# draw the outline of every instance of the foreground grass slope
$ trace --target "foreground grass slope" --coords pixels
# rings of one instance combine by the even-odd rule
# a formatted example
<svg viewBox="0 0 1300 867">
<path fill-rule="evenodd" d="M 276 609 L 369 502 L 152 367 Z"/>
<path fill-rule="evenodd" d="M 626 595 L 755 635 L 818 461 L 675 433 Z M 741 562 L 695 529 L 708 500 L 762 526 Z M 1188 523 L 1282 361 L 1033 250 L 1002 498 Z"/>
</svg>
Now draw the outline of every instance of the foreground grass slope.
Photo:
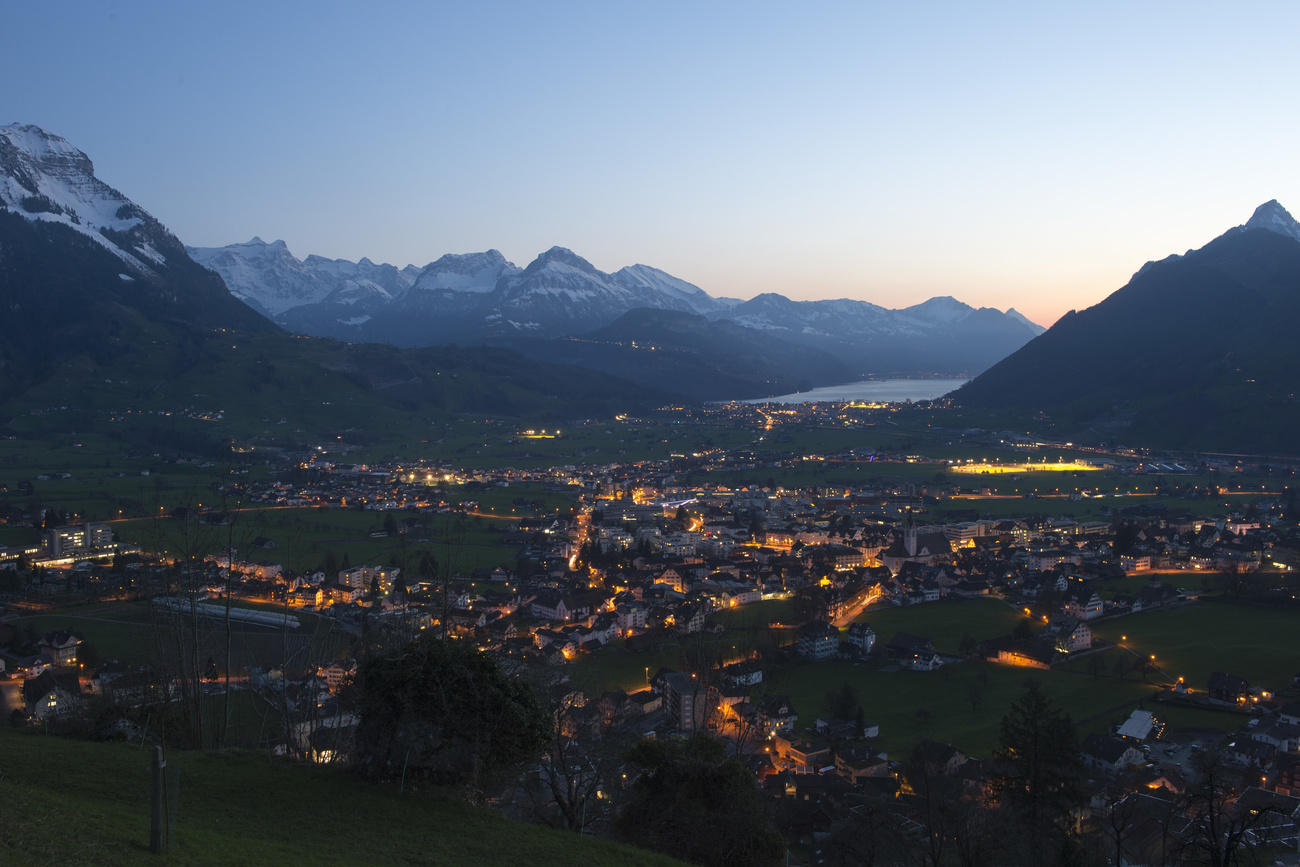
<svg viewBox="0 0 1300 867">
<path fill-rule="evenodd" d="M 166 864 L 501 864 L 666 865 L 678 862 L 642 850 L 512 821 L 484 809 L 422 793 L 401 795 L 394 789 L 371 786 L 342 771 L 274 761 L 255 753 L 204 754 L 174 751 L 168 756 L 169 770 L 180 771 L 173 845 Z M 159 863 L 148 851 L 150 750 L 131 745 L 87 743 L 6 730 L 0 732 L 0 804 L 5 804 L 5 832 L 0 837 L 0 864 L 104 864 Z"/>
</svg>

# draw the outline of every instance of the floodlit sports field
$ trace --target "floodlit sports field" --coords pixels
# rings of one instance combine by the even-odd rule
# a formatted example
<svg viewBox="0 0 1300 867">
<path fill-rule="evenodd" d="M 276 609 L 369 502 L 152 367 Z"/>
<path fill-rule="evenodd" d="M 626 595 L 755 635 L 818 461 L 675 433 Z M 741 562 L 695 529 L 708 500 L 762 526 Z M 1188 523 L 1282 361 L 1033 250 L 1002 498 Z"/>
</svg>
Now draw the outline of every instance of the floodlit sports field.
<svg viewBox="0 0 1300 867">
<path fill-rule="evenodd" d="M 970 474 L 1004 474 L 1028 472 L 1056 472 L 1099 471 L 1101 467 L 1085 463 L 1074 462 L 1040 463 L 1028 462 L 1012 464 L 990 464 L 986 463 L 956 464 L 949 467 L 949 471 Z"/>
</svg>

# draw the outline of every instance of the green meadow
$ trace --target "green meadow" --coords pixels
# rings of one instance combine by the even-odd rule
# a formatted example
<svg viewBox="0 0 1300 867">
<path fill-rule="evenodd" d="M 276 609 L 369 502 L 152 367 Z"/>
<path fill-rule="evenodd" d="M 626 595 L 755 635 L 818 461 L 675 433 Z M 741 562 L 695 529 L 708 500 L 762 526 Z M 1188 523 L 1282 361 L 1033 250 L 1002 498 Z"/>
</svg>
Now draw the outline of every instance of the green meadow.
<svg viewBox="0 0 1300 867">
<path fill-rule="evenodd" d="M 150 825 L 150 751 L 133 744 L 79 742 L 3 729 L 0 733 L 0 755 L 4 756 L 0 803 L 11 805 L 0 840 L 0 862 L 14 864 L 267 864 L 472 864 L 496 867 L 524 862 L 559 865 L 665 865 L 679 863 L 656 854 L 603 840 L 516 822 L 441 793 L 372 785 L 345 770 L 273 760 L 264 752 L 167 752 L 169 847 L 165 855 L 152 855 L 148 848 Z"/>
</svg>

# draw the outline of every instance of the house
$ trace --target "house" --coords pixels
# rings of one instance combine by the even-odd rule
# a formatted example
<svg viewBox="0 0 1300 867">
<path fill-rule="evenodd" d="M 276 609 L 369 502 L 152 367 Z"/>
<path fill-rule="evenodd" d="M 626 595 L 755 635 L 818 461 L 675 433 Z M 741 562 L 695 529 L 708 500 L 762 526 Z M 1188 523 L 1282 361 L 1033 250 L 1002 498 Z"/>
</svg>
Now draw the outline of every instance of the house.
<svg viewBox="0 0 1300 867">
<path fill-rule="evenodd" d="M 1217 671 L 1211 674 L 1207 684 L 1207 690 L 1210 697 L 1215 700 L 1232 703 L 1238 703 L 1247 701 L 1250 694 L 1250 688 L 1247 679 L 1230 673 Z"/>
<path fill-rule="evenodd" d="M 798 630 L 796 642 L 796 653 L 805 659 L 820 660 L 831 658 L 838 653 L 839 633 L 837 629 L 824 621 L 816 620 L 804 625 Z"/>
<path fill-rule="evenodd" d="M 1278 712 L 1280 721 L 1294 725 L 1300 725 L 1300 702 L 1292 701 L 1282 705 Z"/>
<path fill-rule="evenodd" d="M 335 693 L 343 682 L 347 679 L 354 678 L 357 672 L 357 663 L 355 659 L 346 659 L 344 660 L 336 660 L 326 665 L 318 667 L 317 675 L 325 680 L 327 687 L 331 693 Z"/>
<path fill-rule="evenodd" d="M 645 716 L 661 709 L 662 705 L 662 695 L 647 689 L 628 695 L 628 702 L 637 712 L 639 716 Z"/>
<path fill-rule="evenodd" d="M 39 640 L 40 651 L 45 655 L 55 664 L 63 666 L 75 666 L 77 662 L 77 649 L 82 642 L 81 638 L 68 631 L 57 631 L 43 634 Z"/>
<path fill-rule="evenodd" d="M 951 744 L 943 743 L 928 739 L 922 739 L 917 745 L 915 752 L 922 760 L 924 764 L 934 772 L 946 776 L 954 775 L 967 762 L 967 756 Z"/>
<path fill-rule="evenodd" d="M 901 667 L 927 671 L 936 669 L 942 665 L 942 661 L 934 649 L 932 641 L 927 637 L 914 635 L 899 631 L 885 647 L 887 655 L 898 662 Z"/>
<path fill-rule="evenodd" d="M 1082 620 L 1066 615 L 1055 615 L 1044 630 L 1044 635 L 1052 637 L 1057 650 L 1063 653 L 1070 653 L 1090 649 L 1092 641 L 1092 633 L 1087 623 Z"/>
<path fill-rule="evenodd" d="M 859 650 L 862 654 L 867 655 L 871 653 L 875 646 L 876 636 L 871 626 L 865 622 L 858 622 L 851 625 L 845 635 L 845 640 L 852 646 Z"/>
<path fill-rule="evenodd" d="M 692 602 L 681 605 L 674 614 L 674 623 L 677 631 L 684 634 L 692 634 L 704 630 L 707 607 L 702 602 Z"/>
<path fill-rule="evenodd" d="M 364 593 L 363 589 L 359 587 L 353 587 L 342 585 L 327 587 L 329 598 L 338 604 L 354 604 Z"/>
<path fill-rule="evenodd" d="M 534 598 L 531 604 L 531 611 L 533 615 L 546 620 L 568 622 L 573 614 L 566 601 L 560 593 L 553 591 L 543 591 Z"/>
<path fill-rule="evenodd" d="M 745 686 L 753 686 L 763 682 L 763 667 L 755 660 L 746 660 L 725 666 L 723 670 L 725 675 L 738 685 Z"/>
<path fill-rule="evenodd" d="M 1104 602 L 1097 593 L 1086 587 L 1081 587 L 1068 592 L 1064 602 L 1064 613 L 1068 616 L 1080 620 L 1089 620 L 1101 616 L 1104 610 Z"/>
<path fill-rule="evenodd" d="M 1274 719 L 1261 722 L 1249 731 L 1249 736 L 1253 740 L 1269 744 L 1284 752 L 1294 752 L 1300 748 L 1300 725 L 1288 723 L 1280 719 Z"/>
<path fill-rule="evenodd" d="M 71 715 L 79 708 L 81 700 L 81 690 L 76 672 L 64 670 L 47 670 L 41 674 L 24 682 L 22 689 L 25 706 L 28 716 L 41 720 L 62 719 Z"/>
<path fill-rule="evenodd" d="M 835 764 L 836 772 L 855 784 L 865 777 L 884 777 L 890 774 L 889 762 L 886 754 L 868 747 L 854 746 L 836 751 Z"/>
<path fill-rule="evenodd" d="M 777 734 L 773 739 L 773 751 L 780 758 L 800 772 L 807 773 L 816 773 L 820 768 L 833 764 L 829 745 L 786 734 Z"/>
<path fill-rule="evenodd" d="M 793 705 L 787 696 L 776 695 L 767 697 L 760 702 L 756 715 L 759 728 L 769 734 L 792 730 L 798 717 Z"/>
<path fill-rule="evenodd" d="M 619 628 L 625 632 L 642 629 L 646 627 L 647 607 L 643 604 L 636 602 L 632 602 L 619 605 L 615 610 Z"/>
<path fill-rule="evenodd" d="M 1252 786 L 1245 789 L 1233 806 L 1234 815 L 1240 816 L 1247 813 L 1259 815 L 1263 818 L 1250 830 L 1250 838 L 1254 844 L 1262 847 L 1271 845 L 1283 849 L 1292 847 L 1300 829 L 1300 798 Z"/>
<path fill-rule="evenodd" d="M 1273 769 L 1273 789 L 1279 793 L 1294 796 L 1300 796 L 1300 755 L 1289 753 L 1278 757 Z"/>
<path fill-rule="evenodd" d="M 1084 740 L 1081 752 L 1085 766 L 1095 771 L 1110 774 L 1117 773 L 1129 767 L 1144 764 L 1145 756 L 1132 741 L 1118 736 L 1099 734 L 1091 734 Z"/>
<path fill-rule="evenodd" d="M 655 584 L 663 584 L 668 586 L 679 593 L 686 593 L 686 585 L 681 575 L 675 569 L 669 568 L 664 570 L 654 581 Z"/>
<path fill-rule="evenodd" d="M 1029 552 L 1028 563 L 1031 570 L 1038 572 L 1047 571 L 1059 565 L 1069 563 L 1077 563 L 1080 558 L 1076 552 L 1069 550 L 1051 548 Z"/>
<path fill-rule="evenodd" d="M 96 688 L 114 704 L 120 707 L 135 707 L 167 699 L 168 687 L 151 672 L 143 668 L 128 670 L 124 668 L 105 666 L 110 670 L 97 673 L 94 683 Z"/>
</svg>

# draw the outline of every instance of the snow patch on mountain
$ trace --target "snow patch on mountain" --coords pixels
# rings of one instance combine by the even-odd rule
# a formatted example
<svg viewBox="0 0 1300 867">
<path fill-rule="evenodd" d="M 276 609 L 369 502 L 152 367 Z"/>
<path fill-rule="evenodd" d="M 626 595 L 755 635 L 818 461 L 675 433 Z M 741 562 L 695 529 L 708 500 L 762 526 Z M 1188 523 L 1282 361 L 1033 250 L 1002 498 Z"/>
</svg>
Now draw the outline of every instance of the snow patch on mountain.
<svg viewBox="0 0 1300 867">
<path fill-rule="evenodd" d="M 521 269 L 505 259 L 499 251 L 492 249 L 481 253 L 455 254 L 446 254 L 425 267 L 414 280 L 411 288 L 411 292 L 451 292 L 484 294 L 492 291 L 502 277 L 517 274 Z"/>
<path fill-rule="evenodd" d="M 0 207 L 34 221 L 62 224 L 105 247 L 135 271 L 148 275 L 154 272 L 144 259 L 156 266 L 166 266 L 166 258 L 140 234 L 142 229 L 154 228 L 165 233 L 156 220 L 116 190 L 95 177 L 93 164 L 87 155 L 59 136 L 32 125 L 10 124 L 0 127 Z M 123 236 L 129 237 L 130 245 L 123 242 Z"/>
<path fill-rule="evenodd" d="M 1300 241 L 1300 224 L 1292 216 L 1277 200 L 1273 199 L 1259 206 L 1245 225 L 1246 229 L 1261 228 Z"/>
<path fill-rule="evenodd" d="M 624 267 L 611 275 L 613 280 L 638 295 L 655 295 L 679 301 L 686 311 L 705 314 L 725 308 L 725 304 L 711 297 L 702 288 L 655 268 L 642 264 Z"/>
<path fill-rule="evenodd" d="M 974 310 L 971 306 L 959 301 L 951 296 L 935 296 L 920 304 L 905 308 L 898 312 L 931 324 L 954 325 L 969 317 Z"/>
<path fill-rule="evenodd" d="M 412 266 L 400 269 L 388 264 L 378 265 L 365 258 L 357 262 L 310 255 L 304 260 L 296 259 L 282 239 L 268 243 L 255 235 L 249 242 L 213 248 L 189 247 L 187 251 L 194 260 L 218 273 L 234 295 L 257 309 L 275 317 L 297 307 L 325 302 L 353 305 L 384 305 L 407 291 L 421 271 Z"/>
<path fill-rule="evenodd" d="M 1007 309 L 1004 314 L 1007 317 L 1022 324 L 1032 331 L 1035 335 L 1044 332 L 1046 328 L 1030 320 L 1022 314 L 1012 307 Z"/>
<path fill-rule="evenodd" d="M 420 345 L 419 340 L 464 341 L 505 339 L 521 335 L 553 337 L 588 333 L 636 309 L 667 310 L 725 320 L 781 338 L 800 337 L 809 346 L 822 341 L 850 347 L 877 340 L 941 339 L 960 342 L 966 332 L 1006 332 L 1008 345 L 1042 330 L 1018 316 L 1010 317 L 991 309 L 977 310 L 947 295 L 899 311 L 851 298 L 799 302 L 771 292 L 744 301 L 712 298 L 702 288 L 651 266 L 638 263 L 607 274 L 567 247 L 552 246 L 521 270 L 495 249 L 477 253 L 445 254 L 411 276 L 412 269 L 310 256 L 298 263 L 280 241 L 268 245 L 256 238 L 245 245 L 191 251 L 195 258 L 219 271 L 235 294 L 271 313 L 290 329 L 339 336 L 338 327 L 367 326 L 354 332 L 356 338 L 390 340 L 401 345 Z"/>
</svg>

